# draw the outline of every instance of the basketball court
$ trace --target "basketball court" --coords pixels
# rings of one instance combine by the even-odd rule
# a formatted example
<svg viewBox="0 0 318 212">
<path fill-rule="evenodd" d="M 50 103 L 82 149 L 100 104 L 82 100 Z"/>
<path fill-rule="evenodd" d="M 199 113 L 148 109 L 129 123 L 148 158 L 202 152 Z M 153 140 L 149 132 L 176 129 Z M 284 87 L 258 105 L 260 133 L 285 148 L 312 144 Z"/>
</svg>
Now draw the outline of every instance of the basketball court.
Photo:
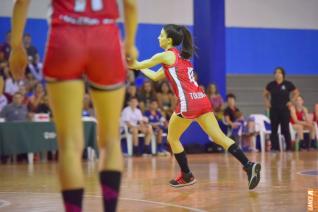
<svg viewBox="0 0 318 212">
<path fill-rule="evenodd" d="M 118 211 L 245 211 L 307 211 L 307 188 L 316 188 L 318 183 L 318 152 L 310 152 L 266 153 L 251 153 L 247 156 L 252 160 L 260 161 L 262 165 L 261 182 L 255 190 L 251 191 L 247 190 L 247 179 L 239 163 L 229 154 L 205 154 L 189 155 L 190 165 L 198 181 L 195 185 L 181 188 L 173 188 L 168 185 L 168 181 L 176 175 L 179 170 L 173 157 L 153 157 L 125 158 L 125 172 L 124 172 Z M 39 162 L 32 165 L 24 164 L 8 164 L 0 166 L 0 211 L 6 212 L 39 211 L 63 211 L 62 200 L 60 196 L 56 169 L 58 165 L 54 162 Z M 84 205 L 84 211 L 102 211 L 102 205 L 100 190 L 97 175 L 97 162 L 83 162 L 86 181 L 86 185 Z"/>
</svg>

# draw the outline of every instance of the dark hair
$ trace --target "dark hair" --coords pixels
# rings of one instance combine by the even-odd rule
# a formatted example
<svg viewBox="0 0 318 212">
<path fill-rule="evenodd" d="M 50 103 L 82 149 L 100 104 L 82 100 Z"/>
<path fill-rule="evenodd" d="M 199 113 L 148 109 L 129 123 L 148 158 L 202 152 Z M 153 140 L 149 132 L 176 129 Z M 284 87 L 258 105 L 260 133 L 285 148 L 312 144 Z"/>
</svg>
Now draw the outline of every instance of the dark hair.
<svg viewBox="0 0 318 212">
<path fill-rule="evenodd" d="M 285 79 L 286 73 L 284 68 L 282 67 L 276 67 L 274 73 L 274 74 L 279 70 L 280 70 L 282 74 L 284 79 Z"/>
<path fill-rule="evenodd" d="M 232 93 L 228 93 L 230 94 L 227 94 L 226 99 L 229 100 L 227 99 L 232 98 L 236 100 L 236 96 Z"/>
<path fill-rule="evenodd" d="M 136 100 L 138 101 L 138 98 L 136 96 L 132 96 L 129 98 L 129 102 L 135 99 Z"/>
<path fill-rule="evenodd" d="M 181 26 L 173 24 L 167 24 L 169 25 L 165 25 L 163 28 L 167 35 L 167 38 L 171 38 L 172 40 L 172 45 L 175 46 L 180 46 L 178 45 L 182 44 L 181 54 L 180 54 L 182 58 L 187 59 L 191 58 L 193 54 L 194 49 L 193 44 L 191 33 L 189 31 L 185 26 Z"/>
</svg>

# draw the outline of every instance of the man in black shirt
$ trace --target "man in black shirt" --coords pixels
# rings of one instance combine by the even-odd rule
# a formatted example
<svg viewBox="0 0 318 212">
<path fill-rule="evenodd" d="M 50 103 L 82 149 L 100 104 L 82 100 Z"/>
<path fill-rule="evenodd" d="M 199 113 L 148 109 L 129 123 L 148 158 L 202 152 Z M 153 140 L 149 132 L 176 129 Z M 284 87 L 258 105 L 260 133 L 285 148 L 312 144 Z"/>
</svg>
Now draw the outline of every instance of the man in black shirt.
<svg viewBox="0 0 318 212">
<path fill-rule="evenodd" d="M 292 99 L 296 98 L 299 94 L 299 93 L 295 86 L 292 82 L 285 80 L 285 72 L 283 68 L 279 67 L 274 72 L 275 76 L 275 80 L 267 84 L 264 93 L 264 99 L 266 108 L 270 110 L 270 117 L 272 130 L 270 138 L 272 143 L 272 150 L 279 150 L 278 141 L 278 135 L 277 133 L 279 124 L 281 129 L 281 131 L 284 136 L 286 144 L 286 150 L 291 150 L 291 140 L 289 128 L 290 112 L 288 106 L 290 103 L 290 94 L 292 95 Z"/>
</svg>

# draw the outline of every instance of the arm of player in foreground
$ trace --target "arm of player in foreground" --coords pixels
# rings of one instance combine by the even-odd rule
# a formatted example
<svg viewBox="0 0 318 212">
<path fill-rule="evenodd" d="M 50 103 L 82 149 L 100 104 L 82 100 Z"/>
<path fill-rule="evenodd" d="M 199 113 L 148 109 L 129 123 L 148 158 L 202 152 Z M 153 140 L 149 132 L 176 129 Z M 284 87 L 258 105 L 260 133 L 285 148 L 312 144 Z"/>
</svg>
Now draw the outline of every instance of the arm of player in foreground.
<svg viewBox="0 0 318 212">
<path fill-rule="evenodd" d="M 23 46 L 22 41 L 23 31 L 24 31 L 27 14 L 29 5 L 30 4 L 30 0 L 16 0 L 14 3 L 13 11 L 12 16 L 12 24 L 11 43 L 10 41 L 11 47 L 11 52 L 9 60 L 10 69 L 13 76 L 16 80 L 21 79 L 23 79 L 26 67 L 28 62 L 27 58 L 27 54 Z"/>
<path fill-rule="evenodd" d="M 138 51 L 135 45 L 135 40 L 138 22 L 137 19 L 138 14 L 137 9 L 136 0 L 124 0 L 124 10 L 125 30 L 125 43 L 124 41 L 125 47 L 125 55 L 128 63 L 137 59 L 138 57 Z"/>
</svg>

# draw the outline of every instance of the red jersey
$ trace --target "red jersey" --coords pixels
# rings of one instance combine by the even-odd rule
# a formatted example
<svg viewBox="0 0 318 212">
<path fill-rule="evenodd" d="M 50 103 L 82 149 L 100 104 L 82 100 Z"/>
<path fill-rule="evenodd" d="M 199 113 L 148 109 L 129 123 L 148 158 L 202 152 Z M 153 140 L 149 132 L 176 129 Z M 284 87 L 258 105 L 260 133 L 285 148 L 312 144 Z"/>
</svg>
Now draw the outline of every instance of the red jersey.
<svg viewBox="0 0 318 212">
<path fill-rule="evenodd" d="M 118 10 L 116 0 L 52 0 L 52 6 L 53 12 L 45 56 L 43 72 L 47 80 L 53 81 L 81 79 L 85 78 L 91 86 L 100 89 L 107 89 L 112 90 L 124 86 L 126 77 L 126 66 L 120 38 L 120 32 L 115 21 L 118 17 Z"/>
<path fill-rule="evenodd" d="M 300 121 L 304 121 L 305 119 L 305 114 L 304 110 L 298 111 L 296 110 L 298 109 L 295 109 L 296 113 L 297 120 Z M 290 120 L 290 121 L 292 124 L 296 124 L 295 123 L 293 119 L 292 117 Z"/>
<path fill-rule="evenodd" d="M 176 56 L 175 64 L 171 65 L 162 65 L 164 69 L 165 74 L 171 85 L 173 90 L 177 97 L 177 104 L 175 112 L 178 114 L 182 114 L 185 118 L 189 118 L 191 119 L 196 118 L 205 113 L 212 111 L 211 103 L 206 95 L 202 89 L 198 85 L 196 81 L 194 76 L 193 67 L 190 61 L 182 58 L 179 52 L 176 48 L 174 48 L 167 50 L 173 52 Z"/>
<path fill-rule="evenodd" d="M 52 24 L 66 23 L 70 24 L 85 25 L 97 25 L 102 24 L 109 21 L 117 19 L 119 17 L 119 13 L 117 4 L 116 0 L 52 0 L 52 16 L 51 18 Z"/>
</svg>

